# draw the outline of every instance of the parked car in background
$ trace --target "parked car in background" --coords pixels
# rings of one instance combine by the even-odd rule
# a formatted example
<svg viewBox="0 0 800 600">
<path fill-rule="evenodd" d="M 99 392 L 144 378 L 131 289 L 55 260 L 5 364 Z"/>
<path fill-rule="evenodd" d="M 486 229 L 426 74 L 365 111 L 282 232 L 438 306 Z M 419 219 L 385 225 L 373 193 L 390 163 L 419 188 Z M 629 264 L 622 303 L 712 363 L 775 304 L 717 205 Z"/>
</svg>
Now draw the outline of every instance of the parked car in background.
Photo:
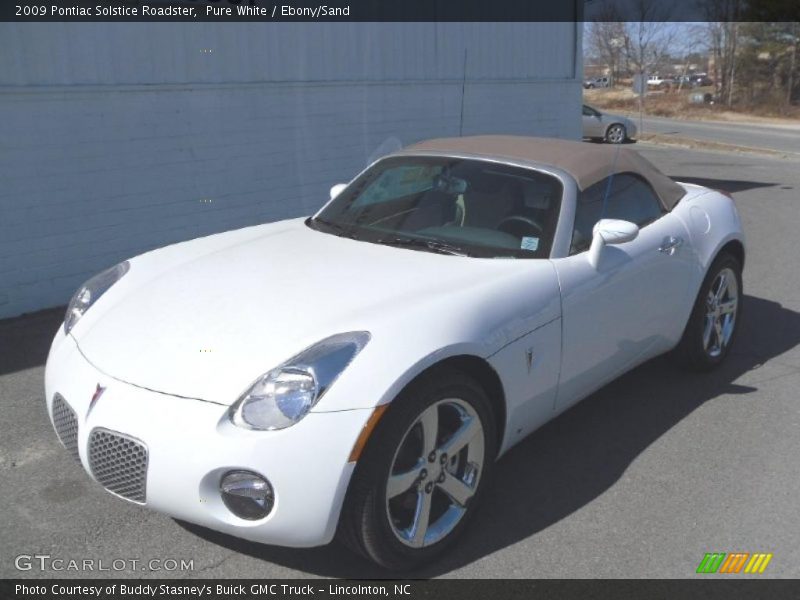
<svg viewBox="0 0 800 600">
<path fill-rule="evenodd" d="M 714 85 L 714 80 L 704 74 L 698 74 L 691 76 L 690 81 L 692 87 L 705 87 Z"/>
<path fill-rule="evenodd" d="M 666 83 L 666 80 L 662 77 L 658 75 L 649 75 L 647 82 L 648 86 L 659 87 Z"/>
<path fill-rule="evenodd" d="M 611 86 L 611 78 L 607 77 L 599 77 L 595 78 L 591 78 L 584 81 L 584 88 L 588 89 L 601 88 L 607 88 Z"/>
<path fill-rule="evenodd" d="M 582 107 L 582 134 L 584 138 L 597 139 L 601 139 L 609 143 L 617 144 L 622 143 L 627 140 L 635 138 L 637 131 L 635 123 L 631 120 L 622 116 L 602 112 L 590 106 L 584 104 Z"/>
</svg>

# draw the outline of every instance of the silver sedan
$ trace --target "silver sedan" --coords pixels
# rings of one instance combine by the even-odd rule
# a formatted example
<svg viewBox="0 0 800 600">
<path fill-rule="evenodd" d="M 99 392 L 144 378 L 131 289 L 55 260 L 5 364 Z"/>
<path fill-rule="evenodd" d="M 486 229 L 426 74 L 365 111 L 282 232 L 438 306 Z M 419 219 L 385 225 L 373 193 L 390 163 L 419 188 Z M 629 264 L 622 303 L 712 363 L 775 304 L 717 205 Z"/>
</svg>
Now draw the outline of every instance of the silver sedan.
<svg viewBox="0 0 800 600">
<path fill-rule="evenodd" d="M 609 143 L 619 144 L 636 137 L 637 130 L 634 122 L 626 117 L 607 113 L 603 113 L 594 108 L 584 104 L 582 107 L 582 134 L 584 138 L 601 139 Z"/>
</svg>

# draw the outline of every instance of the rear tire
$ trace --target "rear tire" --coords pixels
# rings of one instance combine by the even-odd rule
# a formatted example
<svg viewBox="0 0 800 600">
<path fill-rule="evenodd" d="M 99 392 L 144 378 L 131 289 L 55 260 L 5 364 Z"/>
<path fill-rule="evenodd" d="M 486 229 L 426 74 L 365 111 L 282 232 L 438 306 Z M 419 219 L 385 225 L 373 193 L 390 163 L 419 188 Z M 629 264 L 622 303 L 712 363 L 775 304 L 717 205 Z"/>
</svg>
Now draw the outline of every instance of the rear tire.
<svg viewBox="0 0 800 600">
<path fill-rule="evenodd" d="M 709 371 L 719 366 L 728 355 L 735 340 L 742 311 L 742 265 L 736 257 L 726 252 L 719 255 L 712 264 L 702 284 L 681 340 L 672 354 L 674 359 L 683 366 L 696 371 Z"/>
<path fill-rule="evenodd" d="M 433 560 L 450 546 L 466 526 L 482 496 L 493 468 L 497 447 L 495 421 L 490 402 L 482 387 L 461 371 L 442 369 L 424 375 L 401 392 L 375 428 L 357 465 L 343 507 L 337 536 L 349 548 L 386 568 L 404 570 Z"/>
</svg>

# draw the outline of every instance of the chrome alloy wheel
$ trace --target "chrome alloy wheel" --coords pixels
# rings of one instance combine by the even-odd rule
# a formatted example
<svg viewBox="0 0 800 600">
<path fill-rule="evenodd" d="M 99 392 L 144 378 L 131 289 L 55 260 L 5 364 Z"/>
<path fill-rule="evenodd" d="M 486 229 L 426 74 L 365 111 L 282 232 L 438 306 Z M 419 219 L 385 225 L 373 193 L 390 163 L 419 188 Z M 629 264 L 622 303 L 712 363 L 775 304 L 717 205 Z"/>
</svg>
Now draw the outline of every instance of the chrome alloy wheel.
<svg viewBox="0 0 800 600">
<path fill-rule="evenodd" d="M 485 457 L 485 436 L 481 420 L 474 408 L 463 400 L 451 398 L 441 400 L 426 408 L 406 432 L 394 457 L 386 488 L 386 508 L 391 528 L 398 539 L 406 545 L 415 548 L 429 546 L 441 540 L 454 530 L 465 514 L 469 500 L 477 491 Z"/>
<path fill-rule="evenodd" d="M 620 124 L 615 124 L 608 129 L 606 137 L 607 141 L 613 144 L 619 144 L 625 141 L 626 137 L 626 130 L 624 126 Z"/>
<path fill-rule="evenodd" d="M 731 268 L 724 268 L 716 276 L 709 290 L 706 300 L 706 308 L 703 331 L 703 347 L 708 355 L 715 358 L 721 355 L 729 343 L 733 334 L 735 326 L 739 297 L 738 285 L 736 276 Z"/>
</svg>

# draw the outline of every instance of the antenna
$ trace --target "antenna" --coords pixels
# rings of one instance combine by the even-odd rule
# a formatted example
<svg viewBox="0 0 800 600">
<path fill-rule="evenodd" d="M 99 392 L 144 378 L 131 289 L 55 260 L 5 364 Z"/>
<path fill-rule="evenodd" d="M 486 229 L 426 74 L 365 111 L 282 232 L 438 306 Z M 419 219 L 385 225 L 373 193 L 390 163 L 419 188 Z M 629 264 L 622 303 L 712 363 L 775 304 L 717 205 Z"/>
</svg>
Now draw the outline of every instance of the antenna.
<svg viewBox="0 0 800 600">
<path fill-rule="evenodd" d="M 467 62 L 467 50 L 466 46 L 464 50 L 463 73 L 462 79 L 461 102 L 460 118 L 459 131 L 459 137 L 463 136 L 464 105 L 465 91 L 466 74 Z"/>
<path fill-rule="evenodd" d="M 620 145 L 616 145 L 615 152 L 611 167 L 611 172 L 609 176 L 604 195 L 600 218 L 602 220 L 605 216 L 608 199 L 610 193 L 613 180 L 616 169 L 617 160 L 620 152 L 621 144 Z"/>
</svg>

